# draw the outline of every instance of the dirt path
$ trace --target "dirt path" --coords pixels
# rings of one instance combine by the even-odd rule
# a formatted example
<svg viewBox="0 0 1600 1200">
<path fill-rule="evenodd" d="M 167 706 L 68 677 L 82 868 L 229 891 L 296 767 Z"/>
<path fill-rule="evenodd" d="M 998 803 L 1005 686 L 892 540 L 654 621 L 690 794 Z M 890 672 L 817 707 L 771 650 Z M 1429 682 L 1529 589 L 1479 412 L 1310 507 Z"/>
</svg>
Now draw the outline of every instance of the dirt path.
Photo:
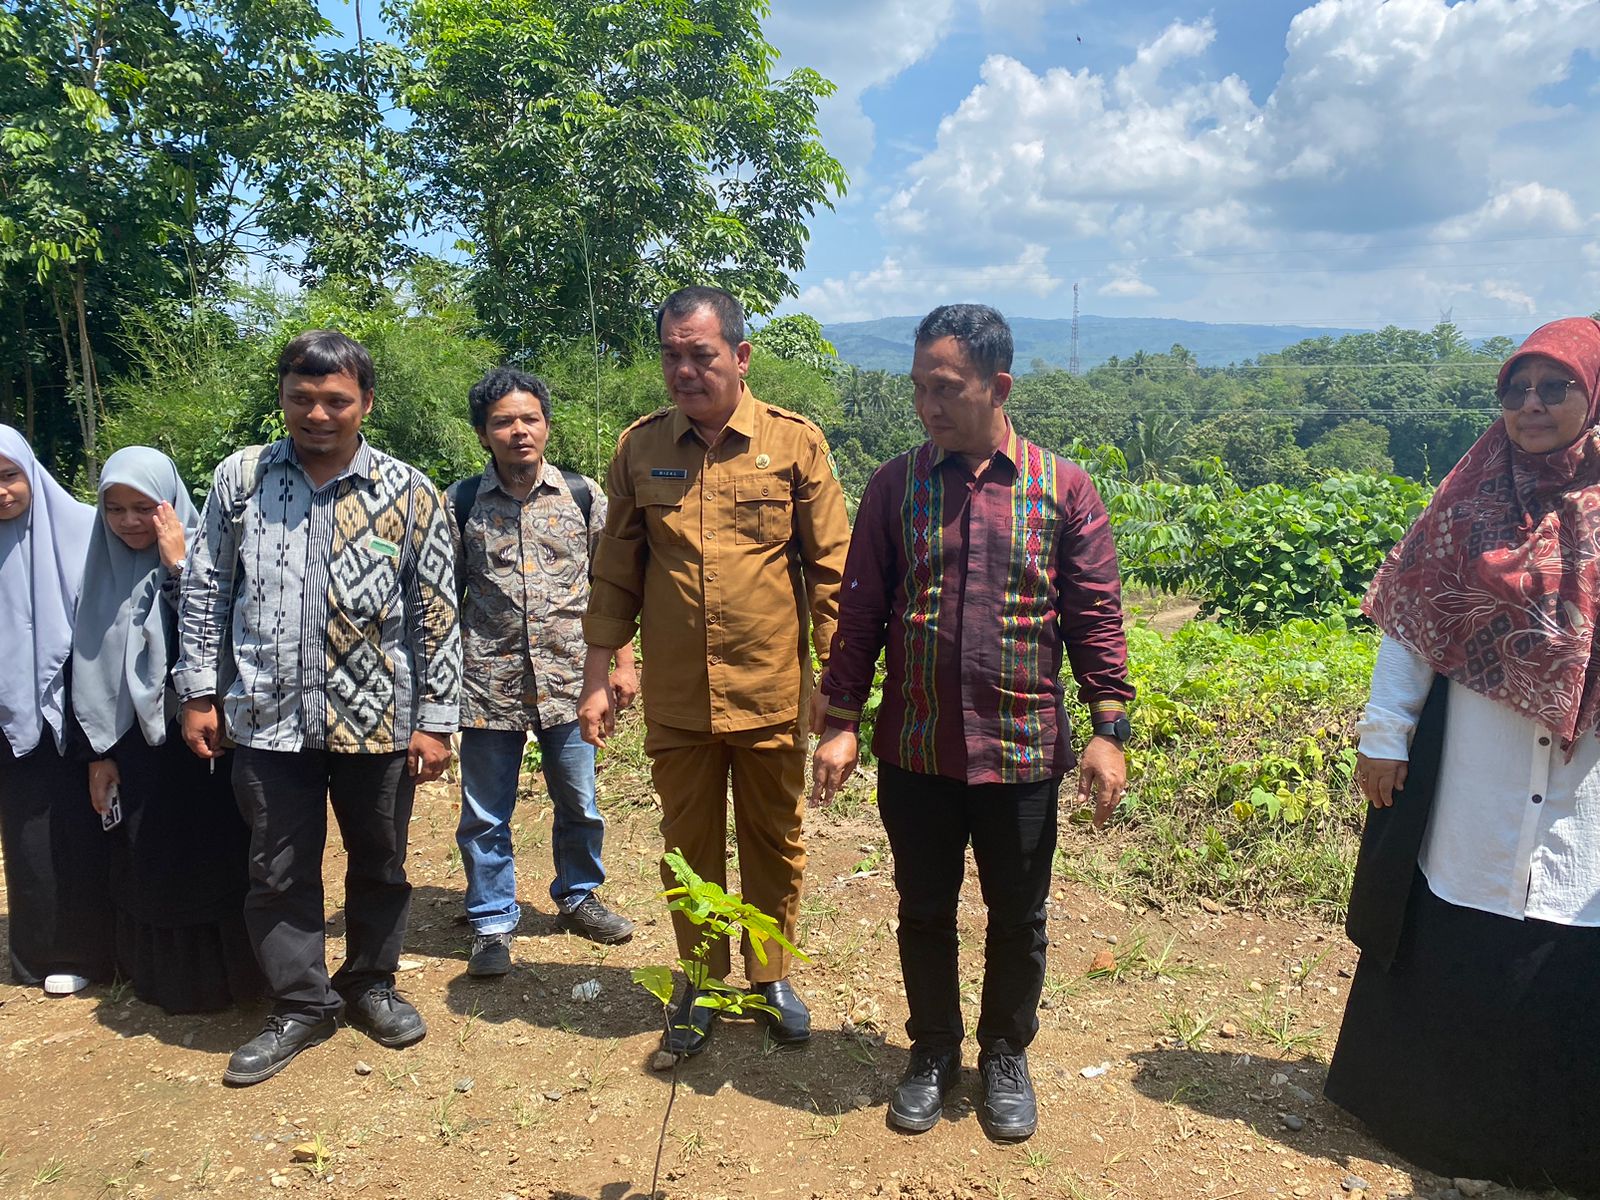
<svg viewBox="0 0 1600 1200">
<path fill-rule="evenodd" d="M 939 1128 L 914 1138 L 886 1127 L 885 1101 L 905 1063 L 904 1009 L 892 929 L 895 910 L 881 828 L 869 806 L 813 821 L 802 943 L 813 959 L 795 974 L 818 1029 L 809 1047 L 773 1052 L 750 1022 L 723 1022 L 706 1053 L 684 1067 L 665 1152 L 663 1190 L 672 1198 L 1002 1198 L 1451 1196 L 1448 1182 L 1421 1175 L 1386 1153 L 1319 1095 L 1355 953 L 1335 928 L 1234 912 L 1131 912 L 1063 881 L 1053 895 L 1051 969 L 1041 1032 L 1030 1054 L 1041 1103 L 1041 1131 L 1021 1147 L 989 1142 L 972 1114 L 976 1091 L 971 1065 Z M 404 1052 L 386 1051 L 348 1028 L 257 1088 L 226 1090 L 219 1079 L 228 1051 L 257 1031 L 260 1011 L 175 1019 L 104 987 L 79 998 L 47 1001 L 37 990 L 0 986 L 0 1194 L 15 1197 L 326 1197 L 625 1200 L 647 1192 L 669 1078 L 647 1067 L 659 1035 L 660 1007 L 628 978 L 631 967 L 672 959 L 670 931 L 657 900 L 655 813 L 644 804 L 611 804 L 607 898 L 641 922 L 634 942 L 608 951 L 554 931 L 546 884 L 549 810 L 541 793 L 524 800 L 518 837 L 525 917 L 510 977 L 487 983 L 465 977 L 452 791 L 435 786 L 419 801 L 410 862 L 416 893 L 400 986 L 430 1021 L 429 1038 Z M 963 974 L 971 1021 L 975 1020 L 983 914 L 970 878 L 962 915 Z M 338 903 L 343 857 L 335 844 L 328 852 L 330 906 Z M 1070 855 L 1096 835 L 1069 826 L 1062 847 Z M 330 957 L 342 953 L 342 913 L 330 921 Z M 599 980 L 598 1000 L 574 1001 L 574 984 Z M 616 767 L 603 794 L 628 793 Z"/>
</svg>

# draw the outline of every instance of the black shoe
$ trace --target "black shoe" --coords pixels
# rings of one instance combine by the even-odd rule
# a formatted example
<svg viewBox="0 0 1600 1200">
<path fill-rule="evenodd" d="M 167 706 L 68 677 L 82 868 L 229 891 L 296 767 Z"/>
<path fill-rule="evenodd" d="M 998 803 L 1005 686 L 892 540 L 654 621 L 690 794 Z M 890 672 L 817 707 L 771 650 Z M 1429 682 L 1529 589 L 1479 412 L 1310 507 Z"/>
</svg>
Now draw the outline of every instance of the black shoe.
<svg viewBox="0 0 1600 1200">
<path fill-rule="evenodd" d="M 591 891 L 574 909 L 562 912 L 558 918 L 559 927 L 599 944 L 617 944 L 629 941 L 635 932 L 633 923 L 621 915 L 610 910 Z"/>
<path fill-rule="evenodd" d="M 1007 1054 L 984 1052 L 979 1057 L 979 1069 L 984 1085 L 984 1098 L 979 1110 L 980 1120 L 991 1138 L 1024 1140 L 1035 1132 L 1037 1125 L 1036 1095 L 1028 1072 L 1026 1054 Z"/>
<path fill-rule="evenodd" d="M 786 979 L 752 985 L 752 989 L 777 1011 L 777 1016 L 756 1009 L 757 1017 L 765 1021 L 773 1041 L 780 1045 L 796 1045 L 808 1041 L 811 1036 L 810 1014 L 806 1006 Z"/>
<path fill-rule="evenodd" d="M 944 1097 L 959 1082 L 961 1071 L 961 1053 L 959 1047 L 944 1052 L 920 1050 L 913 1046 L 908 1068 L 895 1090 L 888 1108 L 888 1120 L 894 1127 L 911 1132 L 923 1132 L 933 1127 L 941 1117 Z"/>
<path fill-rule="evenodd" d="M 399 996 L 392 985 L 380 984 L 353 998 L 347 998 L 344 1013 L 346 1023 L 363 1030 L 381 1045 L 394 1048 L 402 1047 L 421 1040 L 427 1032 L 424 1020 L 412 1005 Z"/>
<path fill-rule="evenodd" d="M 704 1050 L 709 1041 L 719 1009 L 695 1004 L 696 997 L 707 993 L 686 984 L 684 992 L 669 1014 L 668 1027 L 663 1037 L 662 1046 L 666 1051 L 680 1057 L 692 1057 Z"/>
<path fill-rule="evenodd" d="M 307 1020 L 274 1014 L 268 1017 L 262 1032 L 234 1052 L 223 1075 L 224 1082 L 231 1085 L 244 1086 L 261 1082 L 276 1074 L 304 1049 L 328 1040 L 336 1032 L 337 1024 L 333 1017 L 316 1020 Z"/>
<path fill-rule="evenodd" d="M 511 966 L 510 949 L 513 935 L 509 932 L 474 934 L 467 967 L 467 975 L 475 977 L 490 977 L 507 975 Z"/>
</svg>

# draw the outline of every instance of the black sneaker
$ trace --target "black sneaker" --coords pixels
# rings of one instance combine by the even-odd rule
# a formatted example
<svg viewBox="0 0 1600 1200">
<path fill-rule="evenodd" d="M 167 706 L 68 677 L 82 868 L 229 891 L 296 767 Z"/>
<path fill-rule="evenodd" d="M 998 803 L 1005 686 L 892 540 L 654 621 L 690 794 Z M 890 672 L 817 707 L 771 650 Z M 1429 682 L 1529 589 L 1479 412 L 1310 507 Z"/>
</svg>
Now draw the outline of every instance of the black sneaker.
<svg viewBox="0 0 1600 1200">
<path fill-rule="evenodd" d="M 961 1078 L 961 1055 L 959 1046 L 943 1052 L 923 1050 L 913 1046 L 909 1066 L 892 1095 L 888 1109 L 889 1124 L 909 1132 L 924 1132 L 937 1124 L 941 1116 L 944 1098 Z"/>
<path fill-rule="evenodd" d="M 561 914 L 557 921 L 561 928 L 600 944 L 617 944 L 629 941 L 635 932 L 633 923 L 621 915 L 609 910 L 592 891 L 574 908 Z"/>
<path fill-rule="evenodd" d="M 245 1086 L 261 1082 L 276 1074 L 303 1050 L 332 1038 L 337 1026 L 332 1016 L 321 1020 L 308 1020 L 274 1014 L 267 1018 L 262 1032 L 234 1052 L 223 1075 L 224 1082 L 236 1086 Z"/>
<path fill-rule="evenodd" d="M 1026 1054 L 1007 1054 L 984 1052 L 979 1057 L 979 1069 L 984 1085 L 984 1098 L 979 1110 L 980 1120 L 988 1134 L 996 1139 L 1019 1140 L 1030 1137 L 1036 1131 L 1037 1117 L 1035 1093 L 1028 1070 Z"/>
<path fill-rule="evenodd" d="M 366 1032 L 381 1045 L 393 1048 L 409 1045 L 422 1039 L 427 1033 L 425 1022 L 414 1006 L 400 997 L 392 985 L 380 984 L 355 997 L 346 999 L 344 1018 L 347 1023 Z"/>
<path fill-rule="evenodd" d="M 467 969 L 469 975 L 475 977 L 490 977 L 507 975 L 511 966 L 510 949 L 513 935 L 509 932 L 498 933 L 475 934 L 472 940 Z"/>
</svg>

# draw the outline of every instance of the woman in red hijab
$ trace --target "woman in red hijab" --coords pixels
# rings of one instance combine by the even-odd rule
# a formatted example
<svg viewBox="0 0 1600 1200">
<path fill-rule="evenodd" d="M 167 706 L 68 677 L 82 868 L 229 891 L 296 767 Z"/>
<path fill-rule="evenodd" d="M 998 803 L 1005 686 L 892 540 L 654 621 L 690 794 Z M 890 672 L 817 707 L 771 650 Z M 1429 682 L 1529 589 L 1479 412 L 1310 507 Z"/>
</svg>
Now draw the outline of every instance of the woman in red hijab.
<svg viewBox="0 0 1600 1200">
<path fill-rule="evenodd" d="M 1363 951 L 1325 1088 L 1329 1098 L 1361 1119 L 1381 1141 L 1431 1172 L 1591 1194 L 1600 1188 L 1600 796 L 1600 430 L 1600 322 L 1578 317 L 1544 325 L 1503 365 L 1497 386 L 1503 416 L 1469 450 L 1377 574 L 1363 608 L 1383 632 L 1361 735 L 1356 781 L 1371 806 L 1352 895 L 1349 930 Z"/>
</svg>

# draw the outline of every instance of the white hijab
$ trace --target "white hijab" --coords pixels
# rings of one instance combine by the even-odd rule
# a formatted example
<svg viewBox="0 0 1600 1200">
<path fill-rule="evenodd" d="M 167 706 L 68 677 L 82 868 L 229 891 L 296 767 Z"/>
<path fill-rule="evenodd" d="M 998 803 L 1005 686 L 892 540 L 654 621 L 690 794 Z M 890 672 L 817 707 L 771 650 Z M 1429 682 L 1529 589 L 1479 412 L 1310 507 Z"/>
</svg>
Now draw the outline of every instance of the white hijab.
<svg viewBox="0 0 1600 1200">
<path fill-rule="evenodd" d="M 156 502 L 168 502 L 184 526 L 186 544 L 192 542 L 200 520 L 171 458 L 148 447 L 128 447 L 109 456 L 102 470 L 99 487 L 101 506 L 90 537 L 74 640 L 72 689 L 73 711 L 96 753 L 106 753 L 137 721 L 148 745 L 164 744 L 170 717 L 167 680 L 176 645 L 174 613 L 160 599 L 165 571 L 156 545 L 135 552 L 110 528 L 104 516 L 104 495 L 109 486 L 124 484 Z"/>
<path fill-rule="evenodd" d="M 0 522 L 0 623 L 5 669 L 0 670 L 0 727 L 17 757 L 37 748 L 45 725 L 51 729 L 59 750 L 63 744 L 64 708 L 64 666 L 71 650 L 72 626 L 95 509 L 77 501 L 41 467 L 23 436 L 11 426 L 0 425 L 0 455 L 25 471 L 33 494 L 30 508 L 22 516 Z"/>
</svg>

